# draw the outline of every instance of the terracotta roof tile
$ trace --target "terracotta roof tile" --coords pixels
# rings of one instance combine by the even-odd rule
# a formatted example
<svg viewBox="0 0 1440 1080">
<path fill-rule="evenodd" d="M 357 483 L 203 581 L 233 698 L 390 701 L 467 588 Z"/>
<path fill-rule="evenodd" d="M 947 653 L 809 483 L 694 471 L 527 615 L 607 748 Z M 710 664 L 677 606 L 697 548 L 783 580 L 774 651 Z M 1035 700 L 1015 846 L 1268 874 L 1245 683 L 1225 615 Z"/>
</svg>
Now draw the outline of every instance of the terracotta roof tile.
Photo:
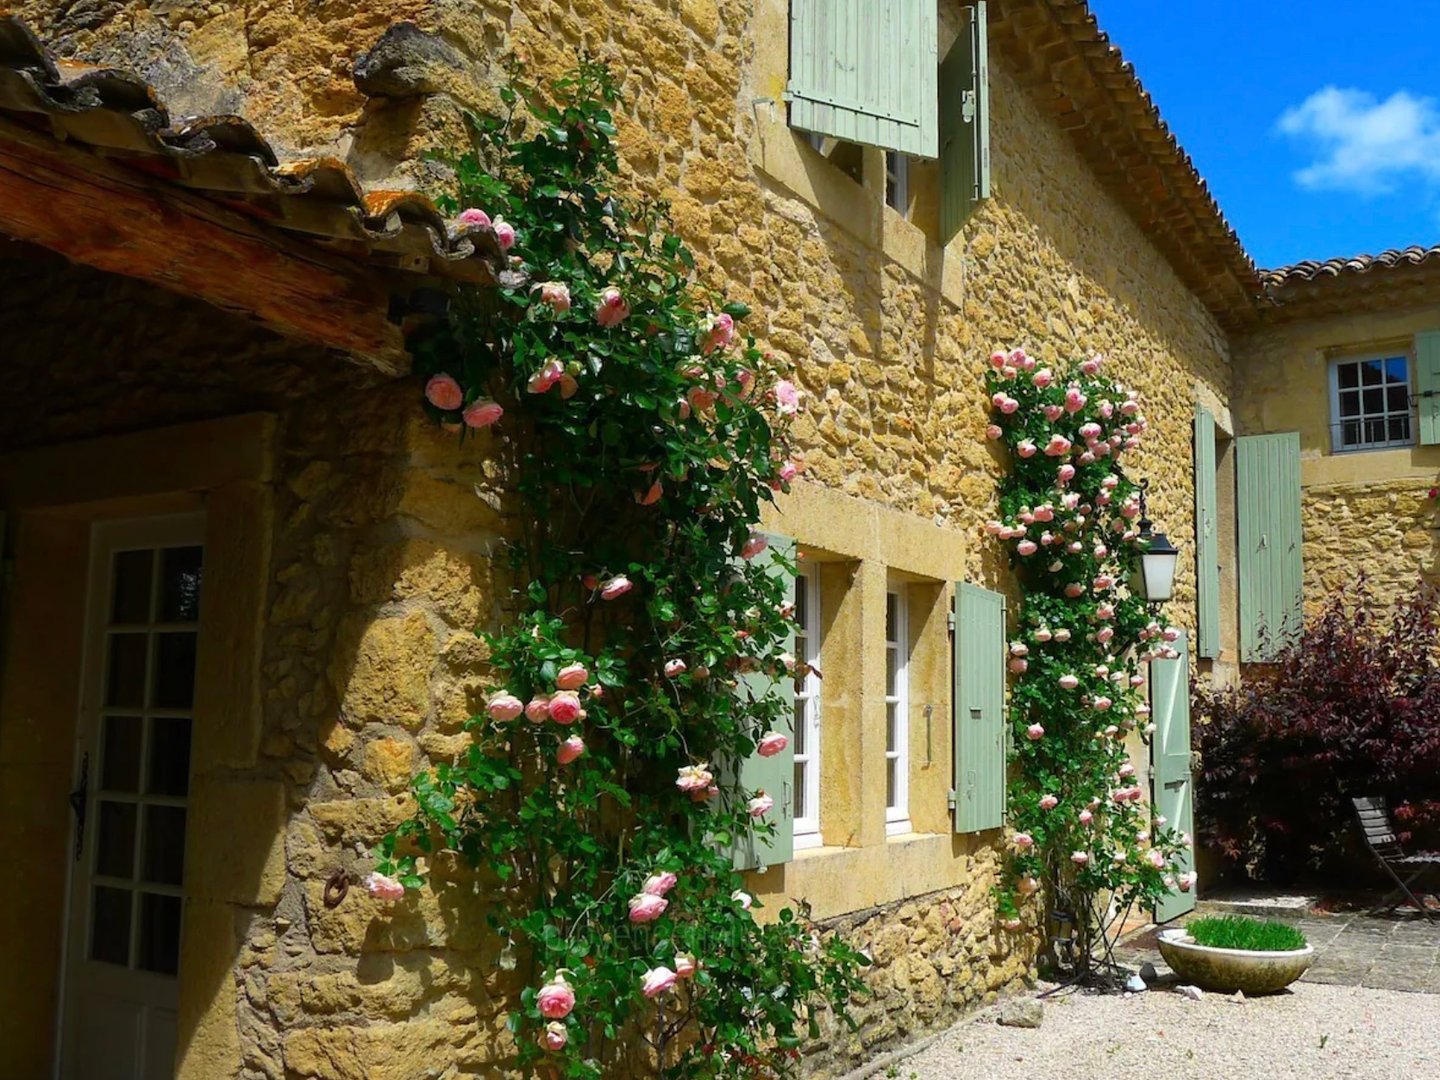
<svg viewBox="0 0 1440 1080">
<path fill-rule="evenodd" d="M 1363 254 L 1349 257 L 1302 261 L 1291 265 L 1262 271 L 1261 278 L 1268 290 L 1292 284 L 1415 266 L 1440 261 L 1440 245 L 1425 247 L 1416 245 L 1400 249 L 1388 249 L 1375 254 Z"/>
<path fill-rule="evenodd" d="M 335 158 L 321 158 L 283 162 L 262 134 L 240 116 L 172 117 L 164 101 L 139 75 L 122 69 L 56 60 L 20 18 L 0 15 L 0 114 L 74 146 L 81 146 L 275 226 L 380 268 L 491 284 L 507 263 L 492 229 L 447 223 L 429 198 L 414 192 L 366 191 L 347 165 Z"/>
</svg>

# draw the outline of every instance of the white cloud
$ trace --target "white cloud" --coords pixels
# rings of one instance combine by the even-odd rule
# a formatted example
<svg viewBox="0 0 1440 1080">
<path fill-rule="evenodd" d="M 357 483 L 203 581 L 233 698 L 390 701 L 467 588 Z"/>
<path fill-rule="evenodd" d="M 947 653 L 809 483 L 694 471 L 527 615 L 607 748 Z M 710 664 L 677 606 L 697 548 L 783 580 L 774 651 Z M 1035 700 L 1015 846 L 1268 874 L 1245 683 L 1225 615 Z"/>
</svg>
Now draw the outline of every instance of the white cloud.
<svg viewBox="0 0 1440 1080">
<path fill-rule="evenodd" d="M 1399 90 L 1383 101 L 1365 91 L 1328 86 L 1283 113 L 1278 122 L 1278 131 L 1306 143 L 1316 154 L 1310 164 L 1294 173 L 1295 182 L 1306 189 L 1348 191 L 1367 196 L 1391 193 L 1401 182 L 1417 182 L 1427 190 L 1440 190 L 1440 111 L 1435 100 Z"/>
</svg>

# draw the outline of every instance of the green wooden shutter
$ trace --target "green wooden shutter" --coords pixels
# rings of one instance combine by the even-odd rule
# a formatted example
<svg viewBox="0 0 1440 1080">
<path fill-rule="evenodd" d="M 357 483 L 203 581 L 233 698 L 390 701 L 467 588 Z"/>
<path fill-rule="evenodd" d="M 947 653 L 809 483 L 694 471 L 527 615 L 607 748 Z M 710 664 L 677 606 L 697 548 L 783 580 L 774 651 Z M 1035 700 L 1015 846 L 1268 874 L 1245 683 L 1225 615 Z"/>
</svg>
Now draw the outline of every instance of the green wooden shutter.
<svg viewBox="0 0 1440 1080">
<path fill-rule="evenodd" d="M 1191 769 L 1190 685 L 1189 649 L 1184 633 L 1173 645 L 1180 655 L 1175 660 L 1153 660 L 1150 672 L 1152 711 L 1155 732 L 1152 744 L 1153 782 L 1152 802 L 1159 814 L 1167 818 L 1169 827 L 1183 833 L 1194 833 L 1193 779 Z M 1156 906 L 1156 922 L 1165 922 L 1194 909 L 1195 893 L 1175 889 L 1160 899 Z M 1189 872 L 1193 865 L 1193 850 L 1187 850 L 1176 874 Z"/>
<path fill-rule="evenodd" d="M 1004 816 L 1006 769 L 1005 713 L 1006 604 L 1004 595 L 962 583 L 956 585 L 954 651 L 954 720 L 955 832 L 970 832 L 1000 827 Z"/>
<path fill-rule="evenodd" d="M 1300 452 L 1299 433 L 1288 433 L 1241 437 L 1236 442 L 1241 658 L 1242 662 L 1262 662 L 1272 659 L 1282 647 L 1297 639 L 1302 623 L 1302 550 Z"/>
<path fill-rule="evenodd" d="M 1195 513 L 1197 575 L 1198 627 L 1197 655 L 1207 658 L 1218 657 L 1220 649 L 1220 623 L 1218 517 L 1216 483 L 1215 418 L 1205 406 L 1196 404 L 1194 425 Z"/>
<path fill-rule="evenodd" d="M 927 158 L 938 155 L 937 108 L 937 68 L 938 6 L 934 0 L 791 0 L 790 78 L 787 93 L 791 126 L 811 132 Z"/>
<path fill-rule="evenodd" d="M 961 9 L 962 27 L 939 72 L 939 140 L 941 184 L 940 211 L 940 240 L 944 246 L 959 232 L 980 201 L 990 196 L 988 57 L 988 35 L 985 2 Z"/>
<path fill-rule="evenodd" d="M 1419 440 L 1424 445 L 1440 444 L 1440 331 L 1425 331 L 1417 334 L 1415 340 L 1416 364 L 1416 392 L 1418 396 Z"/>
<path fill-rule="evenodd" d="M 764 821 L 775 825 L 774 836 L 761 836 L 749 829 L 735 840 L 734 864 L 737 869 L 745 870 L 787 862 L 793 857 L 794 801 L 794 683 L 789 678 L 776 680 L 765 674 L 753 673 L 741 677 L 739 691 L 742 702 L 759 701 L 772 694 L 782 695 L 786 700 L 772 728 L 790 737 L 786 749 L 770 758 L 754 754 L 741 764 L 740 783 L 747 797 L 756 790 L 763 790 L 773 798 L 774 806 Z M 787 587 L 787 600 L 794 601 L 795 578 L 793 572 L 796 545 L 793 539 L 770 534 L 768 548 L 754 558 L 753 563 L 784 579 Z M 793 638 L 782 645 L 784 651 L 791 652 L 794 646 Z M 756 729 L 757 737 L 765 731 Z"/>
</svg>

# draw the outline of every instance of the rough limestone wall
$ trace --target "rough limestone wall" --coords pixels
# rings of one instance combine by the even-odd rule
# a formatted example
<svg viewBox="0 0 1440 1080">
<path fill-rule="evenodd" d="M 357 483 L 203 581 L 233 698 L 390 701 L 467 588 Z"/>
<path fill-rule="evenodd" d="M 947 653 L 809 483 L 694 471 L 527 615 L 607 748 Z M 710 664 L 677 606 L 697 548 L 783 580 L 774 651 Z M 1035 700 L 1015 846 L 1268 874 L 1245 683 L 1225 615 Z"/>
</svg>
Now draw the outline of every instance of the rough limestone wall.
<svg viewBox="0 0 1440 1080">
<path fill-rule="evenodd" d="M 80 12 L 41 1 L 22 7 L 56 46 L 83 58 L 139 63 L 198 105 L 240 109 L 283 147 L 336 149 L 364 176 L 424 184 L 440 178 L 414 159 L 419 148 L 455 138 L 458 100 L 487 101 L 491 56 L 513 46 L 543 74 L 565 67 L 583 44 L 624 73 L 627 113 L 620 119 L 628 186 L 672 201 L 678 226 L 698 251 L 702 275 L 756 307 L 762 337 L 794 360 L 812 404 L 800 427 L 810 480 L 938 521 L 972 539 L 991 509 L 1000 463 L 980 439 L 987 416 L 980 380 L 993 346 L 1023 344 L 1047 361 L 1098 350 L 1145 393 L 1155 430 L 1135 467 L 1154 481 L 1152 512 L 1173 538 L 1191 537 L 1190 420 L 1196 383 L 1228 400 L 1226 343 L 1213 322 L 1084 166 L 1066 138 L 998 63 L 992 68 L 994 197 L 947 256 L 965 281 L 958 304 L 946 296 L 936 267 L 918 275 L 877 250 L 877 230 L 851 220 L 841 223 L 752 166 L 753 100 L 767 74 L 753 70 L 752 3 L 736 0 L 382 2 L 353 0 L 317 11 L 290 4 L 173 6 L 163 15 L 140 3 L 110 3 Z M 286 411 L 265 666 L 265 775 L 282 778 L 288 792 L 287 875 L 276 909 L 242 912 L 237 1011 L 246 1079 L 404 1080 L 433 1072 L 494 1076 L 504 998 L 527 973 L 505 971 L 480 931 L 481 892 L 466 874 L 385 914 L 357 891 L 334 911 L 320 903 L 325 877 L 405 814 L 408 776 L 463 746 L 458 724 L 475 708 L 485 658 L 470 630 L 497 615 L 486 556 L 503 529 L 496 497 L 475 498 L 485 463 L 418 429 L 409 393 L 342 389 Z M 873 947 L 877 961 L 859 1040 L 835 1040 L 816 1055 L 816 1068 L 837 1071 L 887 1039 L 942 1025 L 1025 970 L 996 934 L 985 890 L 956 888 L 852 919 L 845 930 Z M 446 34 L 470 59 L 450 98 L 368 103 L 349 82 L 354 61 L 392 21 L 408 17 Z M 977 581 L 1004 582 L 993 548 L 973 539 L 969 564 Z M 1193 569 L 1183 559 L 1174 621 L 1192 626 Z M 974 856 L 987 866 L 1000 856 L 988 847 Z"/>
<path fill-rule="evenodd" d="M 1305 489 L 1302 505 L 1303 550 L 1307 609 L 1314 610 L 1320 602 L 1352 587 L 1359 571 L 1363 570 L 1376 600 L 1386 606 L 1414 593 L 1421 582 L 1440 583 L 1440 524 L 1436 501 L 1428 494 L 1434 483 L 1423 478 L 1342 485 L 1310 486 Z"/>
</svg>

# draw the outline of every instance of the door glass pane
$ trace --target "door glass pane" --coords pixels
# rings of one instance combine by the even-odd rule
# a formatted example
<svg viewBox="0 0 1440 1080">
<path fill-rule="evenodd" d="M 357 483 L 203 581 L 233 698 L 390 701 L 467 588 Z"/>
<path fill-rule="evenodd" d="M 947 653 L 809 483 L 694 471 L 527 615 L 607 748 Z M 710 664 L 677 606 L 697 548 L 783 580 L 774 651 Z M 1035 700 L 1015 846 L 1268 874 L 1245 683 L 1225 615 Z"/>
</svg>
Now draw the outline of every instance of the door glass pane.
<svg viewBox="0 0 1440 1080">
<path fill-rule="evenodd" d="M 157 717 L 152 719 L 148 751 L 148 767 L 145 791 L 149 794 L 176 796 L 185 796 L 188 792 L 191 737 L 191 720 L 184 718 Z"/>
<path fill-rule="evenodd" d="M 140 913 L 139 936 L 136 965 L 138 969 L 172 975 L 178 973 L 178 960 L 182 904 L 180 898 L 142 892 L 140 896 Z"/>
<path fill-rule="evenodd" d="M 107 642 L 107 668 L 105 705 L 127 708 L 143 707 L 146 671 L 148 634 L 142 633 L 119 633 L 109 635 Z"/>
<path fill-rule="evenodd" d="M 893 695 L 897 693 L 898 677 L 898 665 L 899 657 L 898 650 L 894 648 L 886 648 L 886 695 Z"/>
<path fill-rule="evenodd" d="M 93 890 L 93 900 L 91 912 L 91 943 L 89 956 L 94 960 L 122 965 L 127 965 L 129 957 L 130 923 L 132 895 L 128 890 L 97 885 Z"/>
<path fill-rule="evenodd" d="M 887 809 L 892 808 L 896 805 L 896 775 L 898 759 L 891 758 L 886 760 L 886 803 Z"/>
<path fill-rule="evenodd" d="M 886 748 L 888 752 L 895 752 L 897 748 L 897 719 L 897 703 L 887 703 L 887 735 Z"/>
<path fill-rule="evenodd" d="M 808 752 L 806 739 L 805 714 L 805 701 L 796 699 L 794 706 L 793 733 L 793 743 L 794 753 L 803 755 Z"/>
<path fill-rule="evenodd" d="M 886 593 L 886 640 L 891 641 L 897 640 L 897 616 L 898 596 L 893 593 Z"/>
<path fill-rule="evenodd" d="M 142 879 L 148 883 L 178 886 L 182 885 L 186 818 L 186 810 L 180 807 L 150 805 L 145 808 L 144 852 L 142 862 Z"/>
<path fill-rule="evenodd" d="M 194 622 L 198 620 L 200 599 L 202 548 L 190 547 L 165 549 L 161 556 L 161 589 L 159 622 Z"/>
<path fill-rule="evenodd" d="M 159 708 L 189 708 L 193 701 L 197 633 L 184 631 L 156 634 L 157 646 L 155 684 L 152 696 L 152 705 Z"/>
<path fill-rule="evenodd" d="M 137 814 L 137 808 L 134 804 L 122 803 L 101 799 L 98 803 L 98 817 L 95 864 L 95 873 L 102 875 L 128 879 L 133 877 Z"/>
<path fill-rule="evenodd" d="M 804 818 L 807 814 L 807 810 L 805 798 L 805 764 L 797 761 L 793 767 L 793 786 L 795 794 L 794 801 L 794 818 Z"/>
<path fill-rule="evenodd" d="M 101 789 L 120 792 L 135 792 L 139 791 L 141 747 L 141 718 L 132 716 L 106 716 L 104 720 L 101 778 Z"/>
<path fill-rule="evenodd" d="M 113 562 L 113 584 L 110 622 L 115 623 L 142 624 L 150 621 L 151 582 L 153 553 L 149 550 L 119 552 L 115 554 Z"/>
</svg>

